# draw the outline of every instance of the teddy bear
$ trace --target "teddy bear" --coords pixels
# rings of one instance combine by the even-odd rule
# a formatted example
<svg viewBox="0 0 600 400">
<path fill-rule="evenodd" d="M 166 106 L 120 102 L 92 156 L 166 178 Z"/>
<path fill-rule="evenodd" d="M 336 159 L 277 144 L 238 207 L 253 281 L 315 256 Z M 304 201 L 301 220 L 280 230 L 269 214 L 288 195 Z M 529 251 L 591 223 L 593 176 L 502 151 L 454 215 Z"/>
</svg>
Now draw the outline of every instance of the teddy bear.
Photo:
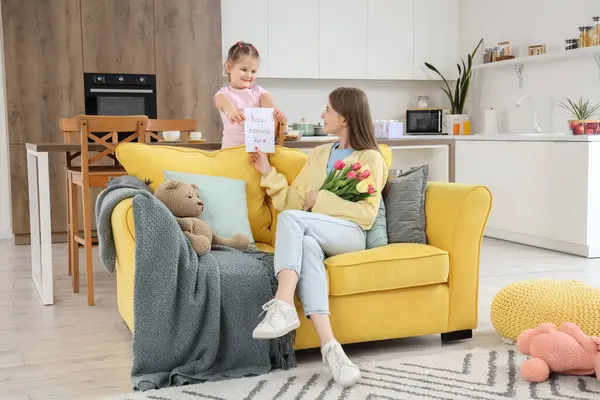
<svg viewBox="0 0 600 400">
<path fill-rule="evenodd" d="M 226 246 L 242 250 L 247 249 L 249 245 L 249 238 L 243 234 L 236 234 L 231 238 L 226 238 L 216 234 L 208 224 L 199 218 L 202 214 L 204 210 L 204 205 L 199 196 L 198 187 L 180 180 L 167 180 L 160 184 L 157 188 L 154 194 L 175 216 L 180 227 L 191 243 L 198 255 L 202 255 L 208 253 L 213 245 L 219 245 Z"/>
<path fill-rule="evenodd" d="M 595 373 L 598 380 L 600 380 L 600 338 L 586 335 L 577 324 L 565 321 L 558 329 L 553 323 L 543 323 L 533 329 L 526 330 L 520 334 L 517 340 L 517 347 L 520 352 L 531 357 L 522 364 L 521 374 L 524 379 L 531 382 L 544 382 L 552 372 L 570 375 L 591 375 Z"/>
</svg>

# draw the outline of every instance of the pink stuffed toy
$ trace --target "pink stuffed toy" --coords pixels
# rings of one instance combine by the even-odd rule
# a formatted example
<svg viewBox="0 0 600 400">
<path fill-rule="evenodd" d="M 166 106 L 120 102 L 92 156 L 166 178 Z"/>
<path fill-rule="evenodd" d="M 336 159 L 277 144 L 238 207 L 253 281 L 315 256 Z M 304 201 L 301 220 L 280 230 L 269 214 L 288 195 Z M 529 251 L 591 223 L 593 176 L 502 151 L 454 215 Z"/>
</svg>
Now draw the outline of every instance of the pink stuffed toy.
<svg viewBox="0 0 600 400">
<path fill-rule="evenodd" d="M 544 382 L 552 372 L 571 375 L 595 375 L 600 381 L 600 338 L 593 336 L 587 336 L 575 323 L 565 322 L 557 329 L 553 323 L 543 323 L 534 329 L 527 330 L 520 334 L 517 341 L 518 350 L 522 353 L 533 357 L 524 362 L 521 368 L 521 373 L 524 379 L 531 382 Z"/>
</svg>

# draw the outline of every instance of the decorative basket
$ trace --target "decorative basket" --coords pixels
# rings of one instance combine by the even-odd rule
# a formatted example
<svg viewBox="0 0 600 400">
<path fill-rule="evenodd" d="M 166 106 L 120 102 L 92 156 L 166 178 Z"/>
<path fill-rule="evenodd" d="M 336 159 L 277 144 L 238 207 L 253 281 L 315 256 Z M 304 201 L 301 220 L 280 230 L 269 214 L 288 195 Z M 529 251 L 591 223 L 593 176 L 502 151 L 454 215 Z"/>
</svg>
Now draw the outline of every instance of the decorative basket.
<svg viewBox="0 0 600 400">
<path fill-rule="evenodd" d="M 587 135 L 600 134 L 600 120 L 569 120 L 568 123 L 569 132 L 573 135 Z"/>
</svg>

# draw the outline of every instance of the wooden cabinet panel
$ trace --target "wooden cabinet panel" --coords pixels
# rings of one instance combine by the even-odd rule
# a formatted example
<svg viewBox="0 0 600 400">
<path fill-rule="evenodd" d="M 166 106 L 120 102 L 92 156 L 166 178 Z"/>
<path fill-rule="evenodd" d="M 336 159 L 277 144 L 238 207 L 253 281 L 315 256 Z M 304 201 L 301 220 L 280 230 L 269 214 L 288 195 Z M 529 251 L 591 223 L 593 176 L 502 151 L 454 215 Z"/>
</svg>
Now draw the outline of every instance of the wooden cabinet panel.
<svg viewBox="0 0 600 400">
<path fill-rule="evenodd" d="M 208 140 L 220 140 L 222 133 L 221 122 L 212 100 L 215 93 L 223 84 L 221 59 L 221 5 L 219 0 L 197 0 L 191 1 L 169 0 L 154 0 L 156 60 L 158 114 L 159 118 L 194 118 L 197 122 L 197 127 Z"/>
<path fill-rule="evenodd" d="M 83 74 L 80 5 L 80 0 L 1 0 L 3 31 L 9 142 L 11 196 L 13 233 L 17 235 L 29 234 L 29 210 L 26 155 L 24 143 L 50 141 L 59 142 L 63 140 L 57 121 L 62 117 L 75 115 L 84 111 Z M 63 167 L 64 155 L 58 154 L 51 157 L 52 230 L 61 232 L 66 230 L 66 198 Z"/>
<path fill-rule="evenodd" d="M 120 73 L 142 73 L 151 74 L 155 73 L 154 25 L 153 5 L 154 0 L 81 0 L 81 12 L 84 68 L 85 72 Z"/>
<path fill-rule="evenodd" d="M 9 141 L 12 145 L 38 141 L 63 141 L 58 125 L 58 119 L 63 116 L 73 116 L 84 111 L 81 27 L 79 0 L 1 0 L 2 11 Z"/>
</svg>

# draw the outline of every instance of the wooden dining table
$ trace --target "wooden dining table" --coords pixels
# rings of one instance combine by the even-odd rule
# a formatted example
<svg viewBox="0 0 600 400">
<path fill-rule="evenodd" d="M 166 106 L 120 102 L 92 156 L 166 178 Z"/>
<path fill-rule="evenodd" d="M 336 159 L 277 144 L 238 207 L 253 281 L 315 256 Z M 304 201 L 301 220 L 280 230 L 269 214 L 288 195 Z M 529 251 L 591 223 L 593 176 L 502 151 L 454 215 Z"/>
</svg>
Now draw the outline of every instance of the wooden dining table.
<svg viewBox="0 0 600 400">
<path fill-rule="evenodd" d="M 41 142 L 39 143 L 26 143 L 29 196 L 30 228 L 32 265 L 32 278 L 39 295 L 42 304 L 51 306 L 54 302 L 52 246 L 49 153 L 75 153 L 81 150 L 80 144 L 69 144 L 57 142 Z M 407 148 L 439 147 L 445 149 L 447 162 L 447 181 L 454 182 L 455 139 L 451 136 L 434 138 L 412 137 L 405 137 L 400 139 L 378 140 L 378 143 L 389 145 L 392 149 Z M 305 138 L 301 140 L 285 142 L 285 147 L 296 148 L 306 152 L 319 145 L 337 140 L 336 136 L 324 137 Z M 178 142 L 152 142 L 147 145 L 187 147 L 210 151 L 219 150 L 222 142 L 191 143 L 184 141 Z M 89 143 L 89 151 L 104 151 L 106 146 Z"/>
</svg>

